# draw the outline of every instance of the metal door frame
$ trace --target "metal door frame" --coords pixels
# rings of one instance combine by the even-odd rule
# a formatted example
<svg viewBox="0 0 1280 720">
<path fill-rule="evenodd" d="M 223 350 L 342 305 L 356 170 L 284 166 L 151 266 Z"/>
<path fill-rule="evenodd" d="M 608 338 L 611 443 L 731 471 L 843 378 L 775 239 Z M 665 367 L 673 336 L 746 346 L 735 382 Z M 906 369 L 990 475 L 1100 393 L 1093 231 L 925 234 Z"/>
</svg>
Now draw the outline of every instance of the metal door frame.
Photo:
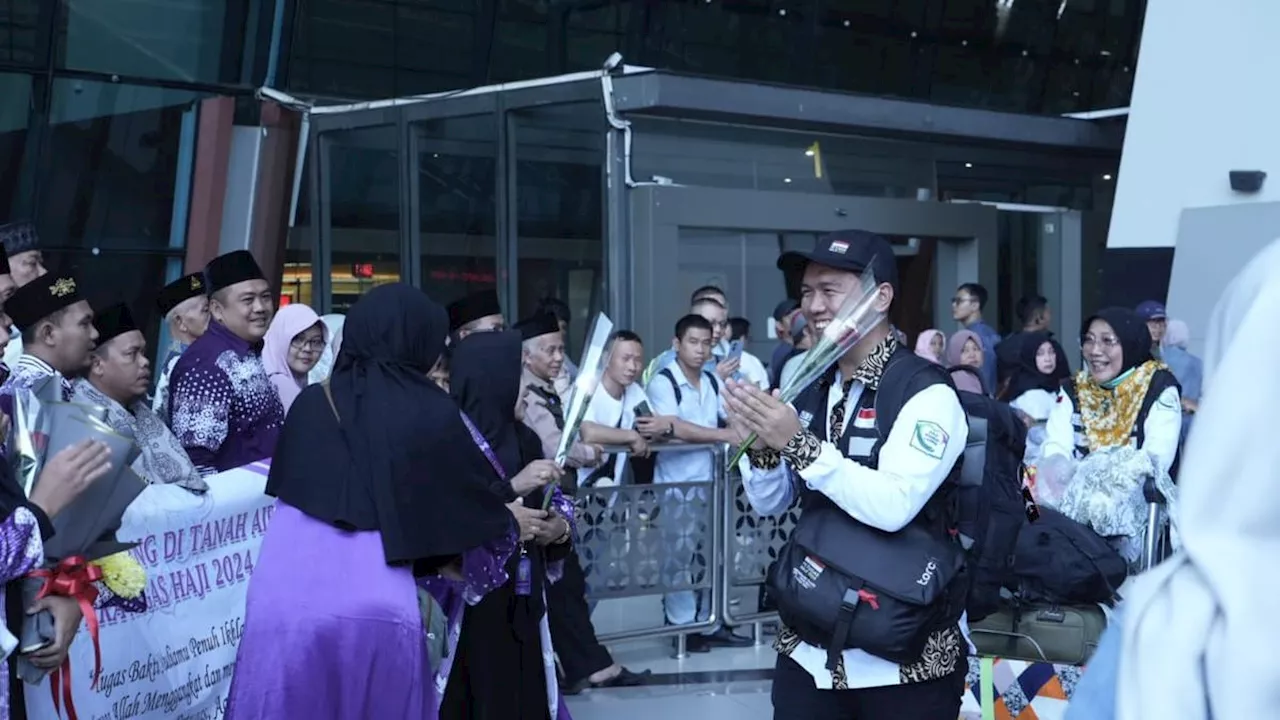
<svg viewBox="0 0 1280 720">
<path fill-rule="evenodd" d="M 680 228 L 698 228 L 772 232 L 829 232 L 852 227 L 885 234 L 941 238 L 936 255 L 934 318 L 950 318 L 950 298 L 959 283 L 977 281 L 990 288 L 996 285 L 998 210 L 988 206 L 766 191 L 695 187 L 643 186 L 629 189 L 629 242 L 621 249 L 630 259 L 627 278 L 611 278 L 611 286 L 626 285 L 632 290 L 615 316 L 623 326 L 635 329 L 643 337 L 656 339 L 668 337 L 671 320 L 687 312 L 687 298 L 670 292 L 670 281 L 678 272 L 678 243 Z"/>
</svg>

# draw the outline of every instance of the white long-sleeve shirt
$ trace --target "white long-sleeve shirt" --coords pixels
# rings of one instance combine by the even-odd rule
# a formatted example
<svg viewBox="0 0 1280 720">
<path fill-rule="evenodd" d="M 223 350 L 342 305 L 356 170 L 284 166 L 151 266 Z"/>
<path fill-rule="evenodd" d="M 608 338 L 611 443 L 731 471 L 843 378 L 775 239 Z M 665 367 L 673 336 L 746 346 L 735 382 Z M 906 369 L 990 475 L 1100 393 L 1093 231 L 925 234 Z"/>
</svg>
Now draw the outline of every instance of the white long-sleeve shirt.
<svg viewBox="0 0 1280 720">
<path fill-rule="evenodd" d="M 1151 407 L 1143 423 L 1143 444 L 1139 447 L 1153 454 L 1159 468 L 1168 473 L 1176 457 L 1181 432 L 1182 420 L 1181 402 L 1177 388 L 1172 386 L 1163 390 Z M 1046 438 L 1041 450 L 1041 457 L 1045 459 L 1058 455 L 1074 460 L 1081 459 L 1076 449 L 1078 444 L 1084 446 L 1083 438 L 1077 438 L 1073 421 L 1078 420 L 1076 407 L 1065 391 L 1059 391 L 1055 405 L 1049 415 L 1046 427 Z"/>
<path fill-rule="evenodd" d="M 967 419 L 956 393 L 945 385 L 932 385 L 906 401 L 881 447 L 877 470 L 847 459 L 834 442 L 823 440 L 818 458 L 796 474 L 808 489 L 823 493 L 836 505 L 860 522 L 888 532 L 899 531 L 914 519 L 946 479 L 966 446 L 968 430 Z M 740 463 L 746 494 L 754 510 L 763 516 L 783 513 L 790 507 L 797 491 L 792 469 L 785 462 L 772 470 L 756 469 L 745 456 Z M 843 660 L 848 688 L 862 688 L 898 685 L 901 680 L 899 665 L 857 649 L 843 650 Z M 789 656 L 812 675 L 819 690 L 832 688 L 832 673 L 826 669 L 826 650 L 802 642 Z M 828 416 L 840 397 L 843 384 L 838 377 L 830 386 L 826 406 Z M 845 407 L 856 407 L 863 391 L 862 383 L 853 383 Z"/>
</svg>

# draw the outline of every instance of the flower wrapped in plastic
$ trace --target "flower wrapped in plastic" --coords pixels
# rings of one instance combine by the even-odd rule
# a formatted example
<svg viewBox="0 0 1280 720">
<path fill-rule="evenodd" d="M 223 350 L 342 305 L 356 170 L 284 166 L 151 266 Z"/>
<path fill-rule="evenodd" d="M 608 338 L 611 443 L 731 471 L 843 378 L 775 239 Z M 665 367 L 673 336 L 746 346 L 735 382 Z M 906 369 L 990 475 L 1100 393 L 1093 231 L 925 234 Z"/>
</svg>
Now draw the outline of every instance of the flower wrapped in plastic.
<svg viewBox="0 0 1280 720">
<path fill-rule="evenodd" d="M 592 398 L 608 365 L 612 347 L 608 341 L 615 324 L 603 313 L 599 313 L 593 321 L 579 366 L 578 374 L 571 388 L 566 410 L 564 426 L 554 460 L 562 469 L 566 464 L 570 449 L 579 436 L 581 426 Z M 550 509 L 553 492 L 547 491 L 541 508 L 545 511 Z"/>
<path fill-rule="evenodd" d="M 868 269 L 860 275 L 860 288 L 850 293 L 833 319 L 824 328 L 812 347 L 799 359 L 800 367 L 779 390 L 779 398 L 786 403 L 792 403 L 801 392 L 825 373 L 841 357 L 874 328 L 886 321 L 886 313 L 876 308 L 879 284 L 870 268 L 874 265 L 874 261 L 867 263 Z M 729 462 L 729 467 L 733 467 L 757 438 L 754 432 L 738 449 Z"/>
</svg>

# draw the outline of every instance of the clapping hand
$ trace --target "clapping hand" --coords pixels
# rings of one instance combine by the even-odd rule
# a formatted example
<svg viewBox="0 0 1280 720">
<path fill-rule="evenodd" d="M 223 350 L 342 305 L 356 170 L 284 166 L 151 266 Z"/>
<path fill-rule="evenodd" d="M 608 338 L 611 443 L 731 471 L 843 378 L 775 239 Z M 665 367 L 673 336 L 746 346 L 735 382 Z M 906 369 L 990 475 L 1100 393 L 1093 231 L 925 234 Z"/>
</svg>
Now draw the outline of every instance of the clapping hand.
<svg viewBox="0 0 1280 720">
<path fill-rule="evenodd" d="M 723 398 L 735 432 L 740 433 L 744 429 L 750 433 L 755 433 L 760 441 L 770 448 L 780 450 L 803 429 L 794 409 L 779 398 L 776 389 L 771 395 L 749 382 L 728 380 Z"/>
</svg>

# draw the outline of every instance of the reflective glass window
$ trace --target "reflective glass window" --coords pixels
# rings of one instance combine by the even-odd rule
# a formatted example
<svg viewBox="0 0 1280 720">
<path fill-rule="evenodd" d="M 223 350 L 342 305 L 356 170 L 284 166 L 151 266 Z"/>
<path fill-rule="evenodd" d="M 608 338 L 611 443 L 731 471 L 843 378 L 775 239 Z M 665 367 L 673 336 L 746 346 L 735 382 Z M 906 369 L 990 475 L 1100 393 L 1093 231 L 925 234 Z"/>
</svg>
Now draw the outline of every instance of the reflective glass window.
<svg viewBox="0 0 1280 720">
<path fill-rule="evenodd" d="M 504 296 L 505 276 L 498 264 L 496 221 L 497 128 L 494 114 L 427 121 L 416 126 L 418 137 L 418 156 L 417 160 L 422 287 L 435 301 L 447 303 L 477 290 L 495 288 Z M 513 315 L 508 301 L 507 315 Z"/>
<path fill-rule="evenodd" d="M 154 0 L 62 0 L 62 14 L 57 35 L 57 60 L 59 67 L 140 77 L 211 83 L 254 84 L 262 79 L 256 76 L 254 61 L 260 49 L 270 43 L 274 2 L 285 0 L 188 0 L 161 2 Z"/>
<path fill-rule="evenodd" d="M 576 363 L 593 317 L 604 308 L 605 277 L 604 266 L 604 194 L 603 190 L 604 128 L 603 108 L 597 102 L 558 106 L 517 115 L 517 260 L 518 310 L 527 316 L 543 298 L 559 298 L 569 306 L 571 317 L 566 345 Z"/>
<path fill-rule="evenodd" d="M 401 252 L 399 227 L 400 171 L 396 127 L 388 125 L 326 133 L 321 138 L 328 151 L 328 177 L 321 180 L 328 183 L 331 237 L 330 260 L 331 312 L 344 313 L 360 296 L 379 284 L 401 280 Z"/>
<path fill-rule="evenodd" d="M 84 288 L 84 294 L 96 310 L 114 303 L 123 302 L 129 305 L 148 340 L 148 356 L 155 358 L 161 318 L 154 305 L 157 289 L 163 287 L 168 277 L 177 277 L 182 260 L 181 254 L 118 252 L 94 252 L 82 249 L 53 249 L 44 251 L 46 265 L 52 272 L 71 272 Z"/>
<path fill-rule="evenodd" d="M 206 95 L 192 91 L 62 78 L 53 80 L 48 133 L 40 157 L 37 202 L 42 239 L 49 245 L 95 250 L 169 249 L 176 181 L 184 115 L 193 111 L 193 104 Z"/>
<path fill-rule="evenodd" d="M 40 63 L 40 37 L 48 31 L 42 32 L 41 21 L 49 22 L 50 14 L 41 12 L 41 4 L 48 0 L 8 0 L 0 3 L 0 62 L 24 65 L 35 65 Z"/>
<path fill-rule="evenodd" d="M 25 161 L 31 151 L 29 141 L 29 125 L 31 114 L 31 93 L 32 79 L 29 75 L 0 73 L 0 128 L 0 220 L 28 215 L 29 211 L 23 198 L 26 194 L 27 174 L 23 172 Z"/>
</svg>

